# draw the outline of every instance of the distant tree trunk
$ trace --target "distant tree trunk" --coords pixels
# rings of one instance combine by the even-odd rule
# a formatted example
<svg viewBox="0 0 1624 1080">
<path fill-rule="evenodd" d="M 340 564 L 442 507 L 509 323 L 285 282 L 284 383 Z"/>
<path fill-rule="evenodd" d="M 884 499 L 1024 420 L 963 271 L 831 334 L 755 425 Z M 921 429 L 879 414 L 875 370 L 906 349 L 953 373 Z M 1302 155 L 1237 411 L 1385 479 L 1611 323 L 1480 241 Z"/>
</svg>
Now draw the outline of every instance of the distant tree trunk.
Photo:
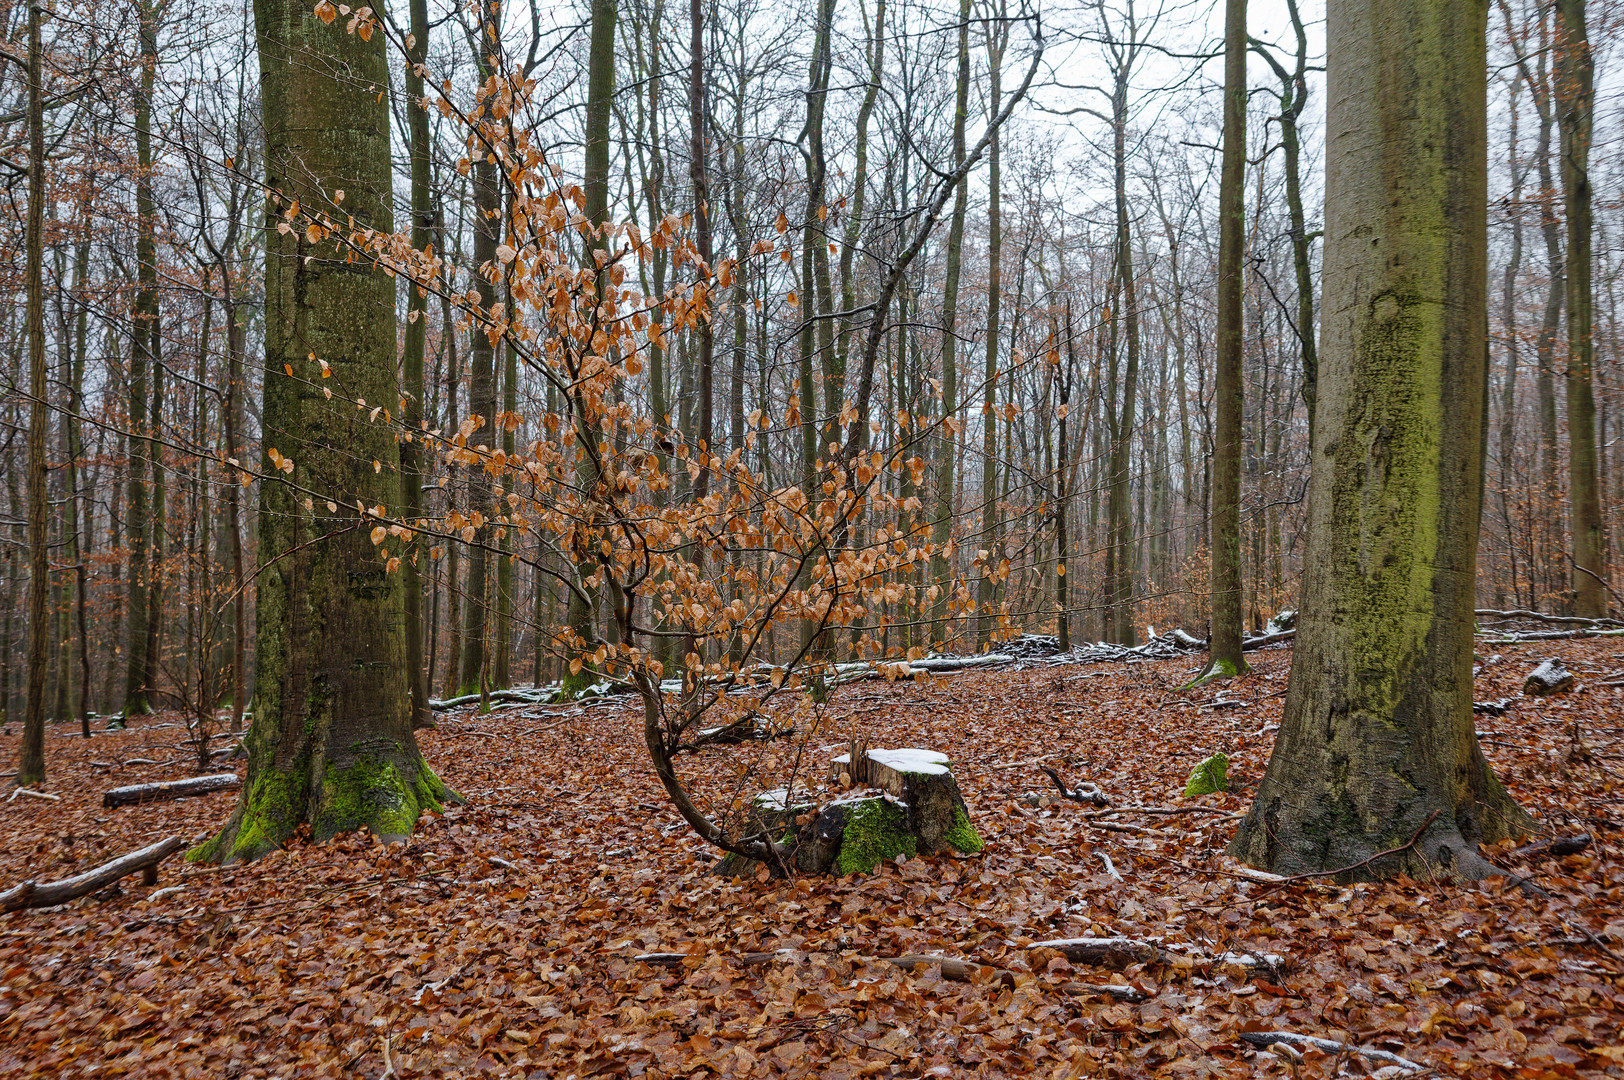
<svg viewBox="0 0 1624 1080">
<path fill-rule="evenodd" d="M 956 320 L 968 194 L 967 185 L 959 184 L 956 189 L 946 245 L 941 328 L 942 379 L 941 384 L 942 423 L 936 466 L 936 504 L 932 516 L 931 540 L 934 550 L 930 565 L 930 582 L 938 591 L 931 610 L 931 641 L 939 647 L 946 643 L 946 614 L 950 595 L 951 563 L 947 551 L 952 535 L 954 497 L 955 433 L 951 425 L 957 423 L 957 379 Z M 960 0 L 958 31 L 958 72 L 952 134 L 954 168 L 966 159 L 966 130 L 970 76 L 969 31 L 971 0 Z"/>
<path fill-rule="evenodd" d="M 1551 134 L 1555 119 L 1545 51 L 1542 47 L 1537 63 L 1537 75 L 1528 81 L 1540 120 L 1535 153 L 1539 176 L 1541 229 L 1547 256 L 1548 288 L 1541 326 L 1536 339 L 1537 370 L 1536 375 L 1540 428 L 1540 501 L 1535 510 L 1542 550 L 1539 565 L 1543 588 L 1547 600 L 1569 579 L 1565 567 L 1561 566 L 1562 524 L 1560 508 L 1558 426 L 1555 386 L 1555 357 L 1566 288 L 1566 262 L 1562 240 L 1562 227 L 1554 208 L 1556 184 L 1551 167 Z M 1543 8 L 1540 12 L 1541 45 L 1546 44 L 1546 26 Z M 1559 596 L 1559 606 L 1566 607 Z"/>
<path fill-rule="evenodd" d="M 128 506 L 126 519 L 127 621 L 126 680 L 121 711 L 125 716 L 151 711 L 149 675 L 149 584 L 156 570 L 148 549 L 148 494 L 146 472 L 153 442 L 140 436 L 148 421 L 148 373 L 156 377 L 155 347 L 158 339 L 158 308 L 155 235 L 156 207 L 152 190 L 151 107 L 157 60 L 157 12 L 151 0 L 142 0 L 139 12 L 141 69 L 135 100 L 137 240 L 136 244 L 138 285 L 134 303 L 128 415 L 129 435 Z"/>
<path fill-rule="evenodd" d="M 1302 604 L 1284 718 L 1265 777 L 1229 851 L 1253 865 L 1285 874 L 1349 868 L 1349 878 L 1494 873 L 1474 847 L 1525 831 L 1530 821 L 1495 779 L 1478 746 L 1471 707 L 1475 561 L 1482 490 L 1487 318 L 1486 0 L 1331 0 L 1327 26 L 1327 129 L 1340 133 L 1327 150 L 1325 326 Z M 1413 848 L 1355 869 L 1354 865 L 1419 835 Z"/>
<path fill-rule="evenodd" d="M 409 0 L 409 41 L 405 74 L 406 105 L 410 166 L 410 243 L 420 252 L 432 243 L 433 219 L 430 134 L 422 66 L 426 61 L 430 29 L 426 0 Z M 401 473 L 401 515 L 411 528 L 417 528 L 423 515 L 422 482 L 424 466 L 424 365 L 428 316 L 427 290 L 412 282 L 407 285 L 408 312 L 402 352 L 403 395 L 402 423 L 406 431 L 400 445 Z M 422 618 L 423 578 L 418 562 L 420 548 L 411 544 L 402 563 L 406 666 L 414 729 L 432 726 Z"/>
<path fill-rule="evenodd" d="M 29 357 L 29 407 L 27 501 L 30 572 L 28 622 L 27 683 L 22 745 L 15 783 L 19 788 L 40 783 L 45 779 L 44 742 L 46 676 L 49 642 L 46 599 L 50 586 L 48 559 L 46 469 L 47 464 L 46 355 L 44 339 L 43 214 L 46 195 L 43 96 L 42 0 L 32 0 L 28 10 L 28 82 L 27 115 L 29 146 L 26 233 L 26 314 Z"/>
<path fill-rule="evenodd" d="M 477 693 L 488 676 L 487 637 L 489 622 L 487 577 L 491 565 L 487 549 L 494 535 L 491 476 L 483 467 L 474 468 L 468 484 L 470 513 L 483 514 L 486 524 L 476 529 L 474 540 L 467 547 L 467 583 L 464 595 L 460 694 Z M 470 337 L 470 366 L 469 415 L 478 425 L 468 439 L 471 446 L 493 451 L 497 448 L 495 348 L 484 326 L 475 321 Z M 481 159 L 474 162 L 474 228 L 473 265 L 477 268 L 494 264 L 501 235 L 501 213 L 500 172 L 497 164 Z M 498 300 L 495 286 L 483 272 L 473 274 L 481 311 L 489 312 Z"/>
<path fill-rule="evenodd" d="M 1567 230 L 1566 299 L 1569 356 L 1566 375 L 1566 389 L 1569 444 L 1569 501 L 1573 543 L 1575 615 L 1599 619 L 1607 614 L 1607 597 L 1603 581 L 1603 527 L 1598 484 L 1596 413 L 1592 386 L 1595 356 L 1591 256 L 1592 207 L 1588 165 L 1593 123 L 1593 63 L 1586 28 L 1584 0 L 1557 0 L 1554 81 L 1560 136 L 1561 174 Z"/>
<path fill-rule="evenodd" d="M 374 520 L 348 507 L 399 506 L 398 449 L 389 425 L 373 423 L 349 401 L 388 402 L 397 388 L 395 294 L 391 277 L 348 260 L 339 242 L 307 233 L 302 220 L 286 233 L 267 228 L 263 473 L 259 534 L 263 568 L 258 576 L 256 708 L 247 740 L 247 775 L 235 813 L 217 835 L 192 852 L 193 859 L 228 862 L 254 859 L 278 847 L 305 821 L 318 840 L 363 826 L 390 841 L 409 835 L 420 812 L 453 797 L 424 761 L 416 744 L 404 660 L 402 579 L 385 565 L 394 543 L 374 546 L 368 535 Z M 270 213 L 274 222 L 297 200 L 305 214 L 322 213 L 387 232 L 392 228 L 389 105 L 377 88 L 389 85 L 383 34 L 365 41 L 338 20 L 326 25 L 299 0 L 257 0 L 255 7 Z M 331 365 L 333 398 L 329 402 L 309 375 L 311 355 Z M 294 484 L 330 498 L 339 508 L 332 512 L 280 478 L 290 466 Z M 342 207 L 330 200 L 339 188 L 347 193 Z"/>
<path fill-rule="evenodd" d="M 1133 595 L 1135 558 L 1131 508 L 1131 447 L 1134 428 L 1140 354 L 1139 314 L 1127 189 L 1127 136 L 1131 67 L 1124 62 L 1117 67 L 1112 96 L 1113 156 L 1114 168 L 1116 237 L 1116 274 L 1120 291 L 1113 308 L 1113 336 L 1120 318 L 1126 357 L 1110 451 L 1107 543 L 1111 548 L 1110 569 L 1107 575 L 1112 625 L 1108 627 L 1110 639 L 1131 647 L 1136 641 Z"/>
<path fill-rule="evenodd" d="M 593 0 L 586 110 L 583 183 L 585 218 L 601 229 L 608 221 L 608 198 L 610 127 L 615 80 L 615 31 L 617 19 L 616 0 Z M 584 652 L 597 639 L 594 623 L 595 606 L 584 585 L 594 569 L 584 564 L 575 568 L 575 588 L 570 590 L 567 614 L 568 626 Z M 567 692 L 584 688 L 596 677 L 589 663 L 583 662 L 578 673 L 566 674 L 562 683 Z M 581 454 L 576 465 L 576 482 L 581 491 L 590 491 L 596 483 L 589 455 Z M 570 406 L 579 439 L 595 438 L 582 411 L 579 397 L 571 393 Z M 595 252 L 604 246 L 601 235 L 585 246 L 585 265 L 594 266 Z"/>
<path fill-rule="evenodd" d="M 980 612 L 978 642 L 986 647 L 996 627 L 997 572 L 1001 562 L 996 400 L 1001 323 L 1002 264 L 1001 143 L 995 130 L 989 150 L 987 327 L 982 396 L 982 503 L 980 544 L 987 553 L 979 581 L 977 602 Z M 988 118 L 995 118 L 1002 100 L 1001 73 L 1005 46 L 1008 40 L 1008 22 L 989 23 L 988 63 L 989 73 Z M 1062 470 L 1065 457 L 1061 452 Z"/>
<path fill-rule="evenodd" d="M 1246 40 L 1246 0 L 1227 0 L 1223 151 L 1219 200 L 1220 238 L 1214 401 L 1215 435 L 1211 513 L 1211 617 L 1209 673 L 1227 677 L 1249 670 L 1242 651 L 1242 602 L 1239 541 L 1240 466 L 1244 384 L 1242 368 L 1243 328 L 1243 187 L 1245 178 Z"/>
<path fill-rule="evenodd" d="M 1513 482 L 1516 387 L 1520 357 L 1520 346 L 1516 290 L 1523 254 L 1523 189 L 1526 166 L 1518 162 L 1518 92 L 1523 80 L 1514 78 L 1511 88 L 1507 153 L 1512 186 L 1509 205 L 1511 214 L 1511 243 L 1502 283 L 1501 299 L 1506 355 L 1501 395 L 1497 444 L 1498 502 L 1514 603 L 1521 607 L 1522 600 L 1519 583 L 1511 499 Z M 1497 582 L 1496 607 L 1504 608 L 1503 585 Z"/>
</svg>

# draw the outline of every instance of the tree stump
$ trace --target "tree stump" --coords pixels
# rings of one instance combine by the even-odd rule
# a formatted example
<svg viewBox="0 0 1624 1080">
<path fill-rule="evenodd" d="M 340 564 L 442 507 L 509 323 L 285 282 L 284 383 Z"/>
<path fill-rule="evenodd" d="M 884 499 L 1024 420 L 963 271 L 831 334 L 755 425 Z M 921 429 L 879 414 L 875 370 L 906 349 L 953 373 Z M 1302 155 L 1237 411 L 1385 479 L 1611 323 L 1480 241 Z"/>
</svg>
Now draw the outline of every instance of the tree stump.
<svg viewBox="0 0 1624 1080">
<path fill-rule="evenodd" d="M 767 792 L 751 803 L 751 827 L 757 831 L 794 830 L 791 862 L 796 870 L 804 874 L 871 873 L 882 860 L 955 851 L 965 855 L 981 851 L 985 844 L 975 829 L 945 754 L 917 749 L 872 749 L 858 753 L 855 768 L 850 753 L 836 758 L 830 768 L 833 779 L 848 777 L 862 787 L 825 804 L 804 826 L 792 824 L 814 809 L 809 805 L 786 806 L 783 791 Z M 758 870 L 759 862 L 730 855 L 719 862 L 715 874 L 740 877 Z"/>
</svg>

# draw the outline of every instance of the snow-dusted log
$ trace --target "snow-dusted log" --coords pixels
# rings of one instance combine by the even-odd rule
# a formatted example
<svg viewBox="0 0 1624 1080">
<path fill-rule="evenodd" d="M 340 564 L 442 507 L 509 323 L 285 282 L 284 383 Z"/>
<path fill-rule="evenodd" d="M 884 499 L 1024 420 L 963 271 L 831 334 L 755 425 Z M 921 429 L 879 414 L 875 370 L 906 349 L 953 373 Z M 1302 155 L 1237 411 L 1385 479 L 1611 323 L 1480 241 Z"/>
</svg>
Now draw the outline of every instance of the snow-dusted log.
<svg viewBox="0 0 1624 1080">
<path fill-rule="evenodd" d="M 1575 681 L 1574 675 L 1566 669 L 1561 660 L 1556 658 L 1547 658 L 1531 671 L 1525 680 L 1522 691 L 1525 696 L 1538 697 L 1563 693 L 1571 689 Z"/>
<path fill-rule="evenodd" d="M 124 786 L 109 790 L 104 794 L 103 807 L 109 808 L 209 794 L 215 792 L 240 789 L 242 780 L 234 773 L 223 773 L 179 780 Z"/>
</svg>

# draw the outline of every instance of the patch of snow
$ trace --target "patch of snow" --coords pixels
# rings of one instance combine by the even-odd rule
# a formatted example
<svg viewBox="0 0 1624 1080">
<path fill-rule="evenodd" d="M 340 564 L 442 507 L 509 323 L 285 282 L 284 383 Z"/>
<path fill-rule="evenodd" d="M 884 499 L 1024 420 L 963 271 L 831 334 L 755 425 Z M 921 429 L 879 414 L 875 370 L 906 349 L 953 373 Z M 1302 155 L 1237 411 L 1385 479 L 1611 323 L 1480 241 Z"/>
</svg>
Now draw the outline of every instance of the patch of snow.
<svg viewBox="0 0 1624 1080">
<path fill-rule="evenodd" d="M 789 801 L 790 795 L 787 789 L 779 788 L 758 794 L 753 801 L 761 809 L 772 811 L 783 811 L 791 808 Z M 810 804 L 798 800 L 794 805 L 797 810 Z"/>
<path fill-rule="evenodd" d="M 929 775 L 944 775 L 948 773 L 950 760 L 946 755 L 936 751 L 916 748 L 900 748 L 896 749 L 872 749 L 866 752 L 869 758 L 902 773 Z"/>
</svg>

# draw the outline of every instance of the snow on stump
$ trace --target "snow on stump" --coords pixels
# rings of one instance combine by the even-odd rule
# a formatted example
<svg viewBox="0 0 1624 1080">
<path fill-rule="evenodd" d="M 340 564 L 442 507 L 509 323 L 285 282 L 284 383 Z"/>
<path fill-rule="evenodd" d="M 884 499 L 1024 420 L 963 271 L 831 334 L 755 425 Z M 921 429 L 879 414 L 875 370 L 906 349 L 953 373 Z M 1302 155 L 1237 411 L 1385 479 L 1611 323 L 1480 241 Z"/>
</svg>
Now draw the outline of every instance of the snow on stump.
<svg viewBox="0 0 1624 1080">
<path fill-rule="evenodd" d="M 835 779 L 846 778 L 860 787 L 830 802 L 814 814 L 811 805 L 787 805 L 784 791 L 768 792 L 752 801 L 748 831 L 770 835 L 782 842 L 793 841 L 791 860 L 796 871 L 806 874 L 871 873 L 880 862 L 891 859 L 954 852 L 971 855 L 985 848 L 973 824 L 945 755 L 933 751 L 913 749 L 872 749 L 858 754 L 855 768 L 850 754 L 837 757 L 830 770 Z M 741 877 L 758 872 L 759 862 L 730 855 L 718 862 L 714 874 Z"/>
<path fill-rule="evenodd" d="M 1522 691 L 1525 696 L 1536 697 L 1564 693 L 1572 689 L 1575 681 L 1574 675 L 1567 670 L 1560 659 L 1548 658 L 1540 663 L 1526 678 Z"/>
<path fill-rule="evenodd" d="M 1184 794 L 1186 798 L 1219 792 L 1228 791 L 1227 769 L 1229 764 L 1227 755 L 1220 752 L 1202 761 L 1191 771 Z"/>
<path fill-rule="evenodd" d="M 818 851 L 809 853 L 808 861 L 814 865 L 833 847 L 830 864 L 841 873 L 870 873 L 880 861 L 901 856 L 929 855 L 953 851 L 969 855 L 981 851 L 985 845 L 973 825 L 946 756 L 931 750 L 870 748 L 857 754 L 855 763 L 850 753 L 835 758 L 830 772 L 850 777 L 853 783 L 879 790 L 876 795 L 838 800 L 826 808 L 814 823 L 814 833 L 825 838 Z M 838 846 L 829 843 L 838 832 Z"/>
</svg>

